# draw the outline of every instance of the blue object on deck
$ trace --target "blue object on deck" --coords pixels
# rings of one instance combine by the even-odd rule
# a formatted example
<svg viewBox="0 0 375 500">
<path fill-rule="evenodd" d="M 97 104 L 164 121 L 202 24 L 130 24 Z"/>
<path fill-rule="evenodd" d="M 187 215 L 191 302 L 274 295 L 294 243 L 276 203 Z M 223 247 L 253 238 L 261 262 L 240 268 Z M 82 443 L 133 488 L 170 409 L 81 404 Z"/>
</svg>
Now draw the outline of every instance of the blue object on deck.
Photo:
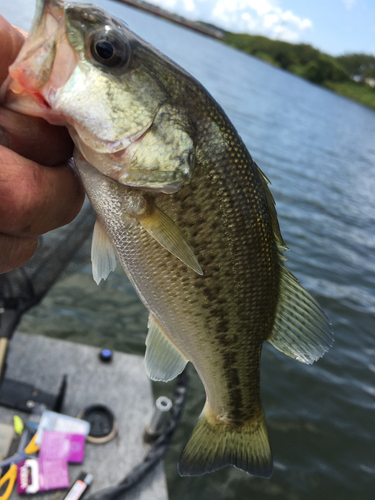
<svg viewBox="0 0 375 500">
<path fill-rule="evenodd" d="M 112 357 L 113 355 L 111 350 L 109 349 L 104 349 L 100 352 L 99 357 L 99 359 L 103 362 L 108 362 L 112 361 Z"/>
</svg>

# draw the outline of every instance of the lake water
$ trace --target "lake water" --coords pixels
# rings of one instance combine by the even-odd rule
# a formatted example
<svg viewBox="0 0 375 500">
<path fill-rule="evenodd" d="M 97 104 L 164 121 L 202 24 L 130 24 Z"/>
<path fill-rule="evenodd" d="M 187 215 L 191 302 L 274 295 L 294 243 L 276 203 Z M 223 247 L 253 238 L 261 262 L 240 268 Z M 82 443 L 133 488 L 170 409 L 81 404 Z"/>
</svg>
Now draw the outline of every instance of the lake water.
<svg viewBox="0 0 375 500">
<path fill-rule="evenodd" d="M 375 112 L 205 37 L 122 5 L 102 0 L 96 3 L 125 20 L 131 28 L 171 57 L 200 80 L 224 108 L 243 138 L 255 160 L 271 181 L 283 237 L 290 249 L 287 266 L 318 300 L 331 320 L 335 334 L 334 347 L 314 366 L 301 365 L 265 344 L 262 357 L 261 390 L 275 462 L 275 472 L 270 480 L 254 478 L 233 468 L 196 478 L 179 478 L 176 467 L 178 456 L 203 406 L 204 394 L 199 380 L 191 368 L 191 386 L 185 413 L 166 460 L 169 493 L 171 500 L 290 499 L 333 500 L 373 499 L 375 488 L 375 129 Z M 90 267 L 86 266 L 79 274 L 74 274 L 60 282 L 39 306 L 25 316 L 20 326 L 21 330 L 138 353 L 143 353 L 147 319 L 147 314 L 121 270 L 117 269 L 105 283 L 97 288 L 90 275 Z M 14 23 L 28 29 L 34 8 L 28 0 L 1 3 L 0 12 Z M 159 383 L 154 389 L 157 394 L 162 390 Z"/>
</svg>

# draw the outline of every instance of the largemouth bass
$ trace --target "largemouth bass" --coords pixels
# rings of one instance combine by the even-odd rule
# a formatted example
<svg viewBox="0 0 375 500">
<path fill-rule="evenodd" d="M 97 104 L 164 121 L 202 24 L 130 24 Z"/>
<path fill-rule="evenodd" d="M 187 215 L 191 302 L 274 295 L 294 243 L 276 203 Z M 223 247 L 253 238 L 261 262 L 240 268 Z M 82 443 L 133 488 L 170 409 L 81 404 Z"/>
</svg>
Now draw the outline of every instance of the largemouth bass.
<svg viewBox="0 0 375 500">
<path fill-rule="evenodd" d="M 198 475 L 232 465 L 255 475 L 269 477 L 272 472 L 272 457 L 260 395 L 260 364 L 262 343 L 266 340 L 279 350 L 299 361 L 309 364 L 321 357 L 332 343 L 331 327 L 320 307 L 284 266 L 284 244 L 278 224 L 274 201 L 267 185 L 267 179 L 257 166 L 225 113 L 199 82 L 168 58 L 135 34 L 120 21 L 95 6 L 54 0 L 39 0 L 30 35 L 10 71 L 6 101 L 8 107 L 29 114 L 42 117 L 51 123 L 67 126 L 76 146 L 74 159 L 87 194 L 97 214 L 92 246 L 93 273 L 96 282 L 106 278 L 118 259 L 150 314 L 145 358 L 146 370 L 151 379 L 169 381 L 178 375 L 189 361 L 194 365 L 205 387 L 207 398 L 202 414 L 180 458 L 179 471 L 181 475 Z"/>
</svg>

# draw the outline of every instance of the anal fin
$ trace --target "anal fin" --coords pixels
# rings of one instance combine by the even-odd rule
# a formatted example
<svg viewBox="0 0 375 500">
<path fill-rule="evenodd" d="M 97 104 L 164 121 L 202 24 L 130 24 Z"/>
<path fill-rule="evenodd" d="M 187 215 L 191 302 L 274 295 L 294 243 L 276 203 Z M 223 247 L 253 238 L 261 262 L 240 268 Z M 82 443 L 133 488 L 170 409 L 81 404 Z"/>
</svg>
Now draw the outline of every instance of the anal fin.
<svg viewBox="0 0 375 500">
<path fill-rule="evenodd" d="M 267 340 L 276 348 L 287 355 L 299 361 L 307 364 L 311 364 L 324 355 L 333 342 L 333 335 L 331 325 L 318 304 L 303 287 L 299 284 L 297 280 L 287 269 L 283 267 L 280 282 L 280 293 L 273 330 L 270 337 Z"/>
<path fill-rule="evenodd" d="M 102 278 L 104 281 L 115 268 L 117 263 L 117 256 L 106 232 L 99 220 L 100 219 L 96 219 L 93 234 L 91 253 L 92 267 L 93 277 L 97 284 L 99 284 Z"/>
<path fill-rule="evenodd" d="M 152 315 L 150 313 L 149 320 L 149 328 L 146 340 L 146 348 L 145 359 L 146 371 L 150 379 L 156 381 L 163 381 L 167 382 L 175 378 L 178 374 L 182 372 L 188 361 L 182 354 L 167 338 L 155 321 Z"/>
</svg>

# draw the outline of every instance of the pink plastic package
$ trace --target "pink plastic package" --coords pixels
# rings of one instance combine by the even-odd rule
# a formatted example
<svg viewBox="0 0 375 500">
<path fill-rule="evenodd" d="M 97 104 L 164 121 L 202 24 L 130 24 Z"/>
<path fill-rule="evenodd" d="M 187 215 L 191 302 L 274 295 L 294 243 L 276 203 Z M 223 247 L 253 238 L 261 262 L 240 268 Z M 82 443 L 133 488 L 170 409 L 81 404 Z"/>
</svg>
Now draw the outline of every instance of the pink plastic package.
<svg viewBox="0 0 375 500">
<path fill-rule="evenodd" d="M 17 485 L 17 490 L 18 494 L 33 494 L 44 491 L 69 487 L 70 483 L 67 463 L 65 459 L 46 460 L 42 461 L 38 459 L 28 459 L 18 464 Z"/>
<path fill-rule="evenodd" d="M 85 436 L 81 434 L 74 434 L 52 431 L 43 431 L 41 446 L 39 456 L 39 460 L 48 460 L 60 458 L 65 458 L 68 463 L 82 463 L 84 458 Z"/>
<path fill-rule="evenodd" d="M 30 494 L 50 490 L 64 488 L 68 488 L 70 484 L 69 479 L 68 466 L 68 462 L 77 463 L 82 463 L 84 456 L 85 436 L 80 434 L 74 434 L 52 431 L 45 431 L 44 430 L 38 459 L 28 459 L 18 464 L 17 488 L 18 494 Z"/>
</svg>

